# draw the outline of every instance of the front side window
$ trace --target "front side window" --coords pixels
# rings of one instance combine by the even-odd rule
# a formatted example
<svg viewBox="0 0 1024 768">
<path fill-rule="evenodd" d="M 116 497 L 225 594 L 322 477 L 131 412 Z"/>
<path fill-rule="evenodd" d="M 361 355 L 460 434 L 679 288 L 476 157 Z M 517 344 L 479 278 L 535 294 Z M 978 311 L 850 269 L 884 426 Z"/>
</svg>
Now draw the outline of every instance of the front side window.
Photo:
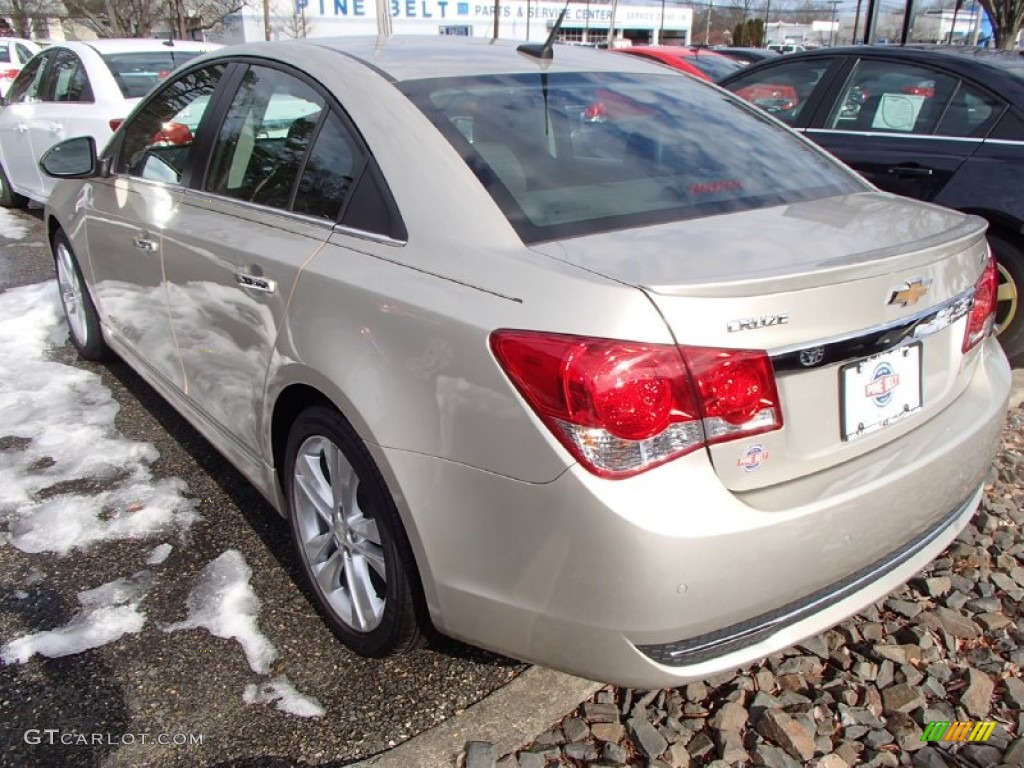
<svg viewBox="0 0 1024 768">
<path fill-rule="evenodd" d="M 325 101 L 313 88 L 292 75 L 268 67 L 252 66 L 247 72 L 233 100 L 216 142 L 205 188 L 210 192 L 277 208 L 289 209 L 296 183 L 324 117 Z"/>
<path fill-rule="evenodd" d="M 52 91 L 47 97 L 47 101 L 70 102 L 93 102 L 92 92 L 84 66 L 78 56 L 70 51 L 59 51 L 55 57 L 50 78 Z"/>
<path fill-rule="evenodd" d="M 835 60 L 829 57 L 791 61 L 745 75 L 725 86 L 732 92 L 789 125 L 795 125 L 814 89 Z"/>
<path fill-rule="evenodd" d="M 548 73 L 540 75 L 506 75 L 411 81 L 401 87 L 455 147 L 526 243 L 798 202 L 865 190 L 865 185 L 835 161 L 743 103 L 691 79 L 669 74 Z"/>
<path fill-rule="evenodd" d="M 40 101 L 43 96 L 42 92 L 47 65 L 55 53 L 47 51 L 33 58 L 21 71 L 12 84 L 7 95 L 7 100 L 9 104 L 26 103 L 32 103 Z"/>
<path fill-rule="evenodd" d="M 117 172 L 152 180 L 179 183 L 193 144 L 195 133 L 224 69 L 224 65 L 215 65 L 194 71 L 174 81 L 147 102 L 125 127 L 123 140 L 116 166 Z"/>
<path fill-rule="evenodd" d="M 932 134 L 957 84 L 957 80 L 936 70 L 918 65 L 891 61 L 862 59 L 858 61 L 842 89 L 826 127 L 838 130 L 911 134 Z"/>
<path fill-rule="evenodd" d="M 199 55 L 200 51 L 181 51 L 168 49 L 162 51 L 102 54 L 102 58 L 113 75 L 123 96 L 127 98 L 143 97 L 163 80 L 169 76 L 173 70 Z"/>
</svg>

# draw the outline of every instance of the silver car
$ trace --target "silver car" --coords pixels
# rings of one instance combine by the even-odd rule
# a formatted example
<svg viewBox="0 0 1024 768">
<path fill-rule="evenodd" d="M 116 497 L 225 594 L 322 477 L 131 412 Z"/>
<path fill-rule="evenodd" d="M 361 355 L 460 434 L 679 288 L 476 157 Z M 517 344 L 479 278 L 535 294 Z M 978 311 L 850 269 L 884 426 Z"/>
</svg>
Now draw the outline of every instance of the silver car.
<svg viewBox="0 0 1024 768">
<path fill-rule="evenodd" d="M 640 60 L 572 47 L 517 50 L 514 43 L 424 38 L 300 41 L 240 46 L 204 56 L 170 78 L 139 106 L 98 156 L 90 138 L 68 139 L 42 160 L 47 172 L 60 178 L 45 214 L 72 340 L 84 359 L 120 355 L 194 424 L 290 520 L 298 556 L 322 613 L 341 639 L 361 655 L 387 655 L 415 647 L 429 627 L 489 649 L 601 680 L 649 688 L 678 684 L 742 665 L 829 627 L 908 580 L 950 542 L 974 514 L 1004 421 L 1011 372 L 991 333 L 996 279 L 980 219 L 879 192 L 821 151 L 733 95 Z"/>
</svg>

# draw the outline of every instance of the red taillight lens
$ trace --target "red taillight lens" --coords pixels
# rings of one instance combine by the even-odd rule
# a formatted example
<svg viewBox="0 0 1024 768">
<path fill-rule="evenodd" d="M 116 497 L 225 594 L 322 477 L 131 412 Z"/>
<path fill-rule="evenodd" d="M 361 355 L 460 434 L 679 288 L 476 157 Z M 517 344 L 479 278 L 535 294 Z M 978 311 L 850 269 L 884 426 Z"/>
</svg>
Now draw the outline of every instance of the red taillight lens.
<svg viewBox="0 0 1024 768">
<path fill-rule="evenodd" d="M 10 80 L 12 80 L 16 78 L 21 71 L 18 69 L 9 69 L 0 71 L 0 78 Z"/>
<path fill-rule="evenodd" d="M 782 423 L 773 371 L 765 353 L 680 347 L 520 331 L 497 331 L 490 341 L 496 358 L 525 399 L 553 433 L 588 470 L 605 477 L 627 477 L 690 452 L 709 443 L 779 428 Z"/>
<path fill-rule="evenodd" d="M 115 118 L 109 120 L 108 124 L 111 130 L 115 132 L 120 126 L 124 122 L 124 118 Z"/>
<path fill-rule="evenodd" d="M 982 274 L 976 283 L 974 297 L 968 319 L 962 349 L 964 354 L 978 344 L 992 332 L 997 304 L 998 276 L 994 259 L 990 256 Z"/>
</svg>

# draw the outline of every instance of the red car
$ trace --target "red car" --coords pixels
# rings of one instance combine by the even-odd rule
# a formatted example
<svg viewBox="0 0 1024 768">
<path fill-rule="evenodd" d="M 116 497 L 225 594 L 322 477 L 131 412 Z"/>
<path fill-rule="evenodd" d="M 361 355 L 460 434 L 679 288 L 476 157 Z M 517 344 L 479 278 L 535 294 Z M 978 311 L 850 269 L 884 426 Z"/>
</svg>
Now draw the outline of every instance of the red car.
<svg viewBox="0 0 1024 768">
<path fill-rule="evenodd" d="M 615 52 L 643 57 L 664 64 L 700 78 L 712 81 L 717 81 L 726 76 L 743 69 L 743 65 L 729 57 L 710 50 L 695 47 L 660 45 L 652 45 L 615 49 Z"/>
</svg>

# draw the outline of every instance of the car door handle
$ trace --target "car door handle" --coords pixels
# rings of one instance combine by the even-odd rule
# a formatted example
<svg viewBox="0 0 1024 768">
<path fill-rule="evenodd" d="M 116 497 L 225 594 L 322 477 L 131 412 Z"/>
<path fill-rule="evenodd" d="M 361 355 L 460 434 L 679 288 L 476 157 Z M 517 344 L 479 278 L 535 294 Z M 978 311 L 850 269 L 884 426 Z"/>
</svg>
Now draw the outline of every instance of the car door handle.
<svg viewBox="0 0 1024 768">
<path fill-rule="evenodd" d="M 64 126 L 59 123 L 52 123 L 49 128 L 50 132 L 57 134 L 64 132 Z"/>
<path fill-rule="evenodd" d="M 933 169 L 921 166 L 903 165 L 888 168 L 888 173 L 894 175 L 902 177 L 924 177 L 933 175 Z"/>
<path fill-rule="evenodd" d="M 14 127 L 14 130 L 19 133 L 24 133 L 28 131 L 28 125 L 22 121 L 21 123 L 17 123 Z"/>
<path fill-rule="evenodd" d="M 133 239 L 133 244 L 136 249 L 149 253 L 156 252 L 158 247 L 155 241 L 142 237 L 137 237 Z"/>
<path fill-rule="evenodd" d="M 276 291 L 276 285 L 275 281 L 261 276 L 238 272 L 235 275 L 236 282 L 242 287 L 263 292 L 272 293 Z"/>
</svg>

